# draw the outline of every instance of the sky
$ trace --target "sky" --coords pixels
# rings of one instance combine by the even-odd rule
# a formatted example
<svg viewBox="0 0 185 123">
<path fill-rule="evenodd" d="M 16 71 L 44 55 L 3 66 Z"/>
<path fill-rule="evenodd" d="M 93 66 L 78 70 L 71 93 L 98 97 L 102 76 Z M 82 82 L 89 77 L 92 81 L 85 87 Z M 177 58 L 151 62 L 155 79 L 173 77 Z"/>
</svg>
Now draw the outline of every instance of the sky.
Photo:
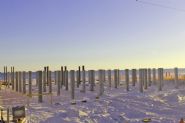
<svg viewBox="0 0 185 123">
<path fill-rule="evenodd" d="M 15 70 L 38 70 L 43 69 L 44 66 L 49 66 L 53 70 L 60 69 L 60 66 L 68 66 L 69 69 L 77 69 L 78 66 L 85 65 L 87 69 L 113 69 L 118 68 L 122 69 L 129 68 L 139 68 L 148 67 L 154 68 L 162 67 L 164 68 L 185 67 L 185 10 L 179 10 L 181 9 L 185 9 L 185 0 L 142 0 L 138 1 L 134 0 L 0 0 L 0 71 L 3 71 L 3 66 L 8 66 L 10 71 L 10 66 L 15 66 Z M 176 9 L 169 9 L 164 7 L 154 6 L 154 4 L 158 4 L 164 6 L 175 8 Z M 153 4 L 145 4 L 142 2 L 149 2 Z"/>
</svg>

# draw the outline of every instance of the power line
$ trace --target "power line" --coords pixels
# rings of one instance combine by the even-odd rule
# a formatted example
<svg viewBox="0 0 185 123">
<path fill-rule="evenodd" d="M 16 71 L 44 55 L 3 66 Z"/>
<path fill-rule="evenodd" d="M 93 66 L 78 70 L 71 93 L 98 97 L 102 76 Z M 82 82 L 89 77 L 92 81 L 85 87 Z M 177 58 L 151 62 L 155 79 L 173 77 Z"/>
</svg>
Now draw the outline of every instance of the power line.
<svg viewBox="0 0 185 123">
<path fill-rule="evenodd" d="M 136 0 L 136 2 L 143 4 L 154 6 L 162 8 L 169 9 L 177 11 L 185 12 L 185 9 L 181 9 L 173 7 L 160 4 L 146 1 L 142 0 Z"/>
</svg>

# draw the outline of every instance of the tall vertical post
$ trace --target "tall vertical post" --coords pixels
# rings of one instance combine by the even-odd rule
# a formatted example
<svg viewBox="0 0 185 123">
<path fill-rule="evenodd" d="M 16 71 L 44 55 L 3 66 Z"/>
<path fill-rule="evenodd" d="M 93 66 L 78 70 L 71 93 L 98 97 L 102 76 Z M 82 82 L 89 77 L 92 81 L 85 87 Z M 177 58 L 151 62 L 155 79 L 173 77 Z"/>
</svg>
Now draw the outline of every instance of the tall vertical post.
<svg viewBox="0 0 185 123">
<path fill-rule="evenodd" d="M 41 103 L 43 102 L 42 93 L 42 71 L 38 71 L 37 74 L 38 72 L 38 96 L 39 94 L 38 98 L 38 102 Z"/>
<path fill-rule="evenodd" d="M 74 100 L 75 98 L 75 72 L 76 71 L 72 70 L 70 72 L 70 77 L 71 91 L 71 99 Z"/>
<path fill-rule="evenodd" d="M 144 69 L 144 89 L 147 89 L 148 87 L 148 82 L 147 69 Z"/>
<path fill-rule="evenodd" d="M 158 76 L 159 86 L 158 90 L 161 91 L 162 91 L 163 77 L 163 68 L 158 68 Z"/>
<path fill-rule="evenodd" d="M 23 94 L 26 94 L 26 73 L 27 72 L 23 71 Z"/>
<path fill-rule="evenodd" d="M 36 74 L 36 79 L 35 77 L 36 81 L 36 86 L 38 86 L 38 72 L 34 73 Z"/>
<path fill-rule="evenodd" d="M 10 77 L 10 72 L 8 72 L 7 75 L 7 83 L 8 89 L 10 86 L 10 80 L 11 82 Z"/>
<path fill-rule="evenodd" d="M 8 82 L 8 77 L 7 66 L 6 67 L 6 85 Z"/>
<path fill-rule="evenodd" d="M 102 89 L 102 82 L 103 84 L 102 80 L 102 76 L 103 72 L 102 74 L 103 70 L 98 70 L 98 74 L 99 86 L 99 96 L 101 96 L 103 94 Z"/>
<path fill-rule="evenodd" d="M 89 69 L 88 74 L 88 82 L 90 85 L 91 77 L 91 73 Z"/>
<path fill-rule="evenodd" d="M 63 66 L 61 66 L 61 89 L 64 84 L 64 73 Z"/>
<path fill-rule="evenodd" d="M 90 91 L 94 91 L 95 79 L 95 71 L 93 70 L 89 70 L 89 75 L 90 79 L 89 77 L 90 81 Z"/>
<path fill-rule="evenodd" d="M 61 71 L 57 71 L 57 75 L 56 73 L 57 77 L 57 93 L 58 97 L 60 95 L 60 91 L 61 87 L 60 89 L 61 81 Z"/>
<path fill-rule="evenodd" d="M 52 72 L 50 71 L 48 71 L 48 79 L 49 91 L 50 95 L 52 92 L 52 77 L 51 76 Z"/>
<path fill-rule="evenodd" d="M 151 69 L 148 69 L 148 86 L 151 86 L 152 83 L 151 78 Z"/>
<path fill-rule="evenodd" d="M 68 71 L 66 66 L 65 68 L 65 82 L 66 90 L 68 90 Z"/>
<path fill-rule="evenodd" d="M 139 69 L 139 84 L 140 92 L 143 93 L 143 88 L 144 74 L 144 70 L 143 69 Z"/>
<path fill-rule="evenodd" d="M 17 71 L 16 74 L 16 92 L 18 92 L 18 82 L 19 84 L 18 80 L 19 82 L 18 78 L 18 74 L 19 75 Z"/>
<path fill-rule="evenodd" d="M 10 83 L 8 83 L 12 85 L 12 68 L 11 66 L 10 78 Z"/>
<path fill-rule="evenodd" d="M 31 98 L 32 92 L 32 72 L 30 70 L 28 73 L 28 78 L 29 90 L 29 95 Z"/>
<path fill-rule="evenodd" d="M 12 84 L 13 83 L 12 80 L 14 80 L 12 78 L 13 69 L 12 69 L 13 67 L 11 67 L 11 72 L 10 72 L 10 83 L 11 83 L 12 87 L 13 88 L 13 84 Z M 14 90 L 12 89 L 12 90 Z"/>
<path fill-rule="evenodd" d="M 111 77 L 112 79 L 111 74 L 111 70 L 108 70 L 108 79 L 109 87 L 111 87 L 111 82 L 112 80 Z"/>
<path fill-rule="evenodd" d="M 81 69 L 79 65 L 77 73 L 77 86 L 79 89 L 79 86 L 81 82 Z"/>
<path fill-rule="evenodd" d="M 104 88 L 105 76 L 105 70 L 99 70 L 98 73 L 99 71 L 98 75 L 99 79 L 99 83 L 100 87 L 99 90 L 100 88 L 99 92 L 99 96 L 102 96 L 104 92 Z"/>
<path fill-rule="evenodd" d="M 4 81 L 6 84 L 6 66 L 4 66 Z"/>
<path fill-rule="evenodd" d="M 47 69 L 48 68 L 44 67 L 43 76 L 43 92 L 46 92 L 46 86 L 47 80 L 46 82 L 47 78 Z"/>
<path fill-rule="evenodd" d="M 174 73 L 175 77 L 174 75 L 175 84 L 175 88 L 178 88 L 179 87 L 178 76 L 178 68 L 174 68 Z"/>
<path fill-rule="evenodd" d="M 103 70 L 103 93 L 104 91 L 104 85 L 106 81 L 106 72 L 107 71 Z"/>
<path fill-rule="evenodd" d="M 6 66 L 4 66 L 4 81 L 6 84 Z"/>
<path fill-rule="evenodd" d="M 132 86 L 135 86 L 135 84 L 137 80 L 137 76 L 136 69 L 132 69 Z"/>
<path fill-rule="evenodd" d="M 114 87 L 117 88 L 118 86 L 118 70 L 116 68 L 114 71 Z"/>
<path fill-rule="evenodd" d="M 116 85 L 120 86 L 120 70 L 118 68 L 118 83 L 117 81 L 118 84 Z"/>
<path fill-rule="evenodd" d="M 19 72 L 19 92 L 22 92 L 22 72 Z"/>
<path fill-rule="evenodd" d="M 84 92 L 85 94 L 86 90 L 86 85 L 85 87 L 86 79 L 85 68 L 86 67 L 82 66 L 82 80 L 83 84 L 82 87 L 82 92 Z"/>
<path fill-rule="evenodd" d="M 154 68 L 152 69 L 153 73 L 153 84 L 156 85 L 156 69 Z"/>
<path fill-rule="evenodd" d="M 39 85 L 39 81 L 38 83 L 39 79 L 39 75 L 38 74 L 40 73 L 36 72 L 36 85 L 38 88 Z"/>
<path fill-rule="evenodd" d="M 79 70 L 79 76 L 78 74 L 79 78 L 79 86 L 81 83 L 81 67 L 79 66 L 78 72 Z"/>
<path fill-rule="evenodd" d="M 55 84 L 56 85 L 58 77 L 57 79 L 57 72 L 59 71 L 54 71 L 54 76 L 55 80 L 54 78 Z"/>
<path fill-rule="evenodd" d="M 15 88 L 14 77 L 14 67 L 12 67 L 12 90 L 16 89 Z"/>
<path fill-rule="evenodd" d="M 49 66 L 47 66 L 46 69 L 47 77 L 47 81 L 46 85 L 48 86 L 49 78 Z"/>
<path fill-rule="evenodd" d="M 126 90 L 129 91 L 129 70 L 127 69 L 125 69 L 125 78 L 126 86 Z"/>
<path fill-rule="evenodd" d="M 63 81 L 63 85 L 66 86 L 66 74 L 67 68 L 68 67 L 64 66 L 64 71 L 63 75 L 64 73 Z"/>
<path fill-rule="evenodd" d="M 75 81 L 77 89 L 79 86 L 79 81 L 78 83 L 79 79 L 78 76 L 79 78 L 78 74 L 78 70 L 76 70 L 75 73 Z"/>
</svg>

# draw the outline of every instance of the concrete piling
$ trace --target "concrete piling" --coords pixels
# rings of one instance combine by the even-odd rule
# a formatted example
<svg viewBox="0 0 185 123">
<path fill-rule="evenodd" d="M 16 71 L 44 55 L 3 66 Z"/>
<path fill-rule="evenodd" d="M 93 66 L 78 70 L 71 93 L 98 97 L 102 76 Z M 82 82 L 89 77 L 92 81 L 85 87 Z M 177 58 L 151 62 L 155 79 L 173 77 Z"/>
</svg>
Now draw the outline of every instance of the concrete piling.
<svg viewBox="0 0 185 123">
<path fill-rule="evenodd" d="M 15 89 L 15 85 L 14 76 L 14 67 L 12 67 L 11 79 L 12 89 L 13 91 Z"/>
<path fill-rule="evenodd" d="M 118 69 L 114 69 L 114 87 L 117 88 L 118 88 Z"/>
<path fill-rule="evenodd" d="M 144 77 L 144 70 L 143 69 L 139 69 L 139 89 L 141 93 L 143 93 L 143 89 Z"/>
<path fill-rule="evenodd" d="M 77 73 L 77 87 L 78 89 L 81 82 L 81 69 L 79 65 Z"/>
<path fill-rule="evenodd" d="M 44 67 L 43 76 L 43 92 L 44 92 L 48 91 L 46 90 L 47 80 L 47 67 Z"/>
<path fill-rule="evenodd" d="M 83 81 L 82 85 L 83 83 L 82 88 L 82 92 L 84 92 L 85 94 L 86 90 L 86 87 L 85 82 L 86 84 L 86 79 L 85 66 L 82 66 L 82 83 Z"/>
<path fill-rule="evenodd" d="M 43 102 L 42 91 L 42 71 L 39 71 L 37 72 L 38 76 L 37 80 L 38 78 L 38 102 L 41 103 Z"/>
<path fill-rule="evenodd" d="M 19 72 L 19 91 L 21 94 L 22 90 L 22 72 Z"/>
<path fill-rule="evenodd" d="M 158 82 L 159 86 L 158 84 L 158 90 L 161 91 L 162 91 L 163 79 L 163 68 L 158 68 L 158 78 L 159 84 Z"/>
<path fill-rule="evenodd" d="M 29 71 L 28 74 L 28 81 L 29 91 L 29 95 L 31 98 L 32 92 L 32 71 Z"/>
<path fill-rule="evenodd" d="M 105 78 L 105 70 L 99 70 L 98 72 L 99 84 L 100 88 L 99 89 L 99 96 L 102 96 L 104 92 L 104 88 Z"/>
<path fill-rule="evenodd" d="M 146 90 L 148 87 L 148 73 L 147 69 L 144 69 L 144 89 Z"/>
<path fill-rule="evenodd" d="M 75 72 L 76 71 L 72 70 L 70 72 L 70 77 L 71 91 L 71 99 L 74 100 L 75 98 Z"/>
<path fill-rule="evenodd" d="M 48 84 L 49 80 L 49 66 L 47 66 L 46 69 L 47 81 L 46 85 L 48 86 L 49 82 Z"/>
<path fill-rule="evenodd" d="M 118 68 L 118 76 L 117 85 L 120 86 L 120 70 Z"/>
<path fill-rule="evenodd" d="M 54 71 L 54 76 L 55 86 L 57 82 L 58 77 L 57 79 L 57 71 Z"/>
<path fill-rule="evenodd" d="M 16 89 L 15 87 L 16 92 L 18 92 L 18 86 L 19 88 L 18 82 L 19 84 L 18 75 L 19 75 L 17 71 L 15 75 L 16 75 L 16 87 L 15 85 Z"/>
<path fill-rule="evenodd" d="M 62 88 L 64 84 L 64 73 L 63 66 L 61 66 L 61 86 L 60 87 Z"/>
<path fill-rule="evenodd" d="M 107 71 L 108 75 L 108 79 L 109 87 L 113 86 L 111 84 L 112 80 L 111 77 L 112 79 L 111 74 L 111 70 L 109 70 Z"/>
<path fill-rule="evenodd" d="M 153 73 L 152 71 L 153 77 L 153 84 L 156 85 L 156 69 L 154 68 L 152 69 Z"/>
<path fill-rule="evenodd" d="M 24 70 L 22 74 L 23 76 L 23 94 L 26 94 L 26 72 Z"/>
<path fill-rule="evenodd" d="M 90 91 L 94 91 L 95 79 L 95 71 L 93 70 L 89 70 L 89 77 L 90 87 Z"/>
<path fill-rule="evenodd" d="M 174 76 L 175 88 L 179 89 L 178 88 L 179 86 L 178 77 L 178 68 L 174 68 Z"/>
<path fill-rule="evenodd" d="M 132 69 L 132 86 L 135 86 L 135 84 L 137 80 L 137 76 L 136 69 Z"/>
<path fill-rule="evenodd" d="M 4 79 L 3 77 L 5 83 L 6 81 L 6 67 L 4 65 L 4 75 L 3 73 Z"/>
<path fill-rule="evenodd" d="M 49 89 L 49 93 L 52 94 L 52 75 L 51 77 L 52 72 L 50 71 L 48 71 L 48 81 Z"/>
<path fill-rule="evenodd" d="M 61 87 L 60 88 L 61 82 L 61 71 L 57 71 L 56 73 L 57 79 L 57 95 L 59 96 L 60 95 L 60 91 Z"/>
<path fill-rule="evenodd" d="M 65 67 L 65 85 L 67 91 L 68 89 L 68 71 L 66 65 Z"/>
<path fill-rule="evenodd" d="M 149 67 L 148 72 L 148 86 L 151 86 L 152 82 L 151 77 L 151 69 Z"/>
<path fill-rule="evenodd" d="M 129 91 L 129 69 L 125 69 L 125 78 L 126 86 L 126 90 Z"/>
</svg>

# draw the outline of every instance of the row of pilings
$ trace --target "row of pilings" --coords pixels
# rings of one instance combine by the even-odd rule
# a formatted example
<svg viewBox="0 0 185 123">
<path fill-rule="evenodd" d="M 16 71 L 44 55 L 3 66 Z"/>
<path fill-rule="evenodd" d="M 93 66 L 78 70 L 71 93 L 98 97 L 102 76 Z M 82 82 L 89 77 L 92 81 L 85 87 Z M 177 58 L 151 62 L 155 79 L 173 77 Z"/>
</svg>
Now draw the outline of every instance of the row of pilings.
<svg viewBox="0 0 185 123">
<path fill-rule="evenodd" d="M 165 73 L 164 75 L 164 69 L 162 68 L 154 69 L 156 68 L 150 69 L 145 69 L 145 68 L 137 70 L 138 69 L 131 69 L 133 70 L 125 69 L 124 71 L 124 75 L 120 73 L 119 69 L 110 70 L 106 70 L 102 69 L 96 71 L 94 70 L 85 70 L 85 66 L 80 66 L 79 65 L 78 70 L 69 70 L 68 71 L 67 66 L 61 66 L 60 70 L 55 71 L 51 71 L 48 66 L 44 67 L 43 70 L 35 71 L 37 72 L 27 71 L 29 72 L 23 71 L 15 71 L 14 67 L 11 67 L 11 71 L 9 72 L 8 73 L 7 66 L 5 66 L 4 69 L 3 80 L 3 84 L 14 91 L 20 93 L 24 94 L 31 98 L 33 96 L 38 96 L 38 102 L 43 102 L 43 96 L 47 94 L 52 96 L 53 92 L 53 84 L 57 87 L 56 91 L 58 96 L 62 95 L 61 94 L 61 89 L 63 89 L 67 91 L 70 91 L 71 95 L 71 99 L 74 100 L 75 98 L 75 88 L 80 88 L 80 92 L 85 93 L 86 93 L 86 83 L 89 87 L 88 91 L 95 91 L 95 87 L 97 82 L 99 86 L 98 95 L 99 96 L 103 95 L 104 91 L 104 86 L 106 85 L 111 88 L 118 88 L 123 84 L 125 87 L 127 91 L 131 91 L 129 86 L 135 86 L 137 83 L 139 87 L 139 92 L 143 93 L 146 89 L 152 85 L 157 85 L 159 91 L 162 91 Z M 175 86 L 177 89 L 179 85 L 178 76 L 178 68 L 174 68 L 174 80 Z M 37 93 L 33 93 L 32 90 L 33 83 L 34 77 L 32 76 L 36 76 L 35 77 L 36 86 L 38 89 Z M 124 84 L 120 82 L 122 75 L 124 78 Z M 168 74 L 167 72 L 166 75 Z M 97 80 L 95 79 L 98 78 Z"/>
</svg>

